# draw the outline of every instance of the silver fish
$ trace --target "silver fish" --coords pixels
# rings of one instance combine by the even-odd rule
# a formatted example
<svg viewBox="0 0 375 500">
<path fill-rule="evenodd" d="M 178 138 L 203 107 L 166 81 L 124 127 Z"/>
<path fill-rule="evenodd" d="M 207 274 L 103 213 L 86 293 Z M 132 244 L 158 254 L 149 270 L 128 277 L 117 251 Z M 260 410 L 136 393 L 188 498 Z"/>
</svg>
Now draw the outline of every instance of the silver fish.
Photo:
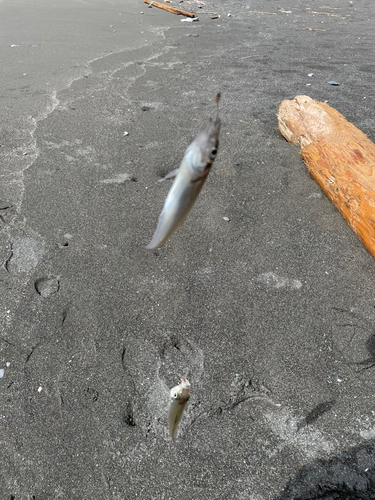
<svg viewBox="0 0 375 500">
<path fill-rule="evenodd" d="M 177 433 L 177 429 L 183 412 L 187 405 L 187 403 L 190 397 L 190 384 L 188 380 L 184 378 L 181 378 L 181 383 L 177 386 L 173 387 L 170 392 L 170 401 L 168 411 L 168 424 L 170 435 L 173 441 L 175 441 Z"/>
<path fill-rule="evenodd" d="M 163 209 L 160 215 L 157 227 L 152 240 L 146 248 L 152 250 L 162 246 L 183 224 L 197 197 L 207 178 L 218 151 L 221 121 L 218 117 L 214 119 L 210 118 L 206 125 L 187 149 L 183 159 L 179 168 L 169 173 L 164 179 L 176 177 L 165 201 Z"/>
</svg>

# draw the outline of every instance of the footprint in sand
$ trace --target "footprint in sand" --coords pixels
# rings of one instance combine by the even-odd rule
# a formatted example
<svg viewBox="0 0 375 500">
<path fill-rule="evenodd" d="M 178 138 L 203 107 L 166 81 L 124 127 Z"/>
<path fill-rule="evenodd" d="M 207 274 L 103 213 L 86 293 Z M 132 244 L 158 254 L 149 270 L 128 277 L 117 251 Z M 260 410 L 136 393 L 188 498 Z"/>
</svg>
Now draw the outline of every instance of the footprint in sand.
<svg viewBox="0 0 375 500">
<path fill-rule="evenodd" d="M 126 345 L 122 352 L 122 363 L 125 374 L 125 389 L 128 397 L 124 402 L 124 410 L 123 417 L 125 424 L 130 427 L 140 429 L 143 434 L 156 439 L 160 436 L 169 441 L 167 425 L 167 412 L 170 389 L 179 383 L 181 377 L 184 376 L 188 378 L 192 385 L 193 390 L 202 378 L 204 371 L 204 359 L 202 350 L 181 335 L 168 332 L 158 346 L 144 338 L 129 336 L 126 340 Z M 181 421 L 181 433 L 188 420 Z"/>
</svg>

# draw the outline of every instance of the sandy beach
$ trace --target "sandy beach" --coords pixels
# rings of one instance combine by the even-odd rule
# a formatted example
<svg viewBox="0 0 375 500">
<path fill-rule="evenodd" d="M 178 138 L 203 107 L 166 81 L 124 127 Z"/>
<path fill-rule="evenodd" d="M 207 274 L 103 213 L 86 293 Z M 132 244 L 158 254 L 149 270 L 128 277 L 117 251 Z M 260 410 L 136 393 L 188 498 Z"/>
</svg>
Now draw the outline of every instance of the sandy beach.
<svg viewBox="0 0 375 500">
<path fill-rule="evenodd" d="M 1 110 L 0 165 L 0 450 L 0 500 L 100 499 L 216 500 L 375 499 L 375 261 L 309 174 L 296 146 L 285 141 L 278 130 L 277 113 L 281 101 L 303 94 L 330 104 L 375 142 L 374 45 L 375 5 L 372 0 L 282 0 L 172 1 L 171 5 L 196 13 L 200 21 L 192 22 L 136 0 L 0 0 Z M 215 95 L 221 91 L 219 114 L 222 121 L 219 151 L 214 166 L 184 226 L 157 252 L 146 251 L 172 181 L 157 182 L 181 162 L 185 150 L 210 116 L 216 116 Z M 174 445 L 167 431 L 168 391 L 186 376 L 191 384 L 191 396 Z"/>
</svg>

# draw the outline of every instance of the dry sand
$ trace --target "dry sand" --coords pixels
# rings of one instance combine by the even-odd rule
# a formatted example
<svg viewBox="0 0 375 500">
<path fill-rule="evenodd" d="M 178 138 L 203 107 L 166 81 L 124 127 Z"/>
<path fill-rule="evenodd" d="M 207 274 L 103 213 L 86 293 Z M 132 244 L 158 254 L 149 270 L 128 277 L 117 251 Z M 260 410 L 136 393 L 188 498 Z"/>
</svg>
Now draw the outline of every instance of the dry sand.
<svg viewBox="0 0 375 500">
<path fill-rule="evenodd" d="M 375 334 L 375 261 L 308 174 L 296 147 L 286 142 L 278 132 L 276 113 L 281 101 L 303 93 L 332 105 L 375 141 L 374 90 L 375 3 L 371 0 L 283 0 L 204 2 L 173 3 L 187 10 L 219 13 L 221 17 L 215 20 L 200 12 L 198 23 L 182 22 L 180 17 L 147 6 L 140 0 L 35 1 L 1 0 L 0 5 L 0 52 L 2 64 L 1 176 L 0 303 L 0 499 L 15 500 L 149 499 L 172 500 L 231 499 L 250 500 L 375 498 Z M 222 91 L 220 114 L 223 123 L 218 159 L 184 227 L 157 253 L 146 251 L 170 184 L 156 181 L 181 161 L 185 149 L 214 110 L 216 91 Z M 166 429 L 168 390 L 186 375 L 192 384 L 192 396 L 174 447 Z"/>
</svg>

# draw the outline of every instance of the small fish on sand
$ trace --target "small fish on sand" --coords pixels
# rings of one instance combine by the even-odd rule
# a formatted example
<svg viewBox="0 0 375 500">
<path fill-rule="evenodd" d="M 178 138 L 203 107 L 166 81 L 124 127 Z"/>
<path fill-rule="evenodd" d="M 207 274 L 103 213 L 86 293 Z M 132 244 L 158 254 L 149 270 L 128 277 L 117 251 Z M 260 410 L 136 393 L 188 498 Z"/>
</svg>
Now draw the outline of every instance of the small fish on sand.
<svg viewBox="0 0 375 500">
<path fill-rule="evenodd" d="M 205 182 L 218 152 L 220 127 L 221 122 L 218 116 L 214 119 L 210 118 L 204 128 L 186 150 L 184 157 L 179 168 L 174 170 L 167 175 L 164 179 L 176 177 L 166 199 L 158 223 L 155 233 L 150 243 L 146 248 L 152 250 L 159 248 L 181 227 L 185 220 Z M 220 94 L 217 94 L 215 103 L 219 105 Z"/>
<path fill-rule="evenodd" d="M 174 443 L 177 435 L 177 429 L 183 412 L 187 406 L 187 403 L 190 397 L 190 384 L 188 380 L 184 378 L 181 378 L 181 383 L 177 386 L 173 387 L 170 392 L 170 401 L 168 411 L 168 423 L 170 435 Z"/>
</svg>

